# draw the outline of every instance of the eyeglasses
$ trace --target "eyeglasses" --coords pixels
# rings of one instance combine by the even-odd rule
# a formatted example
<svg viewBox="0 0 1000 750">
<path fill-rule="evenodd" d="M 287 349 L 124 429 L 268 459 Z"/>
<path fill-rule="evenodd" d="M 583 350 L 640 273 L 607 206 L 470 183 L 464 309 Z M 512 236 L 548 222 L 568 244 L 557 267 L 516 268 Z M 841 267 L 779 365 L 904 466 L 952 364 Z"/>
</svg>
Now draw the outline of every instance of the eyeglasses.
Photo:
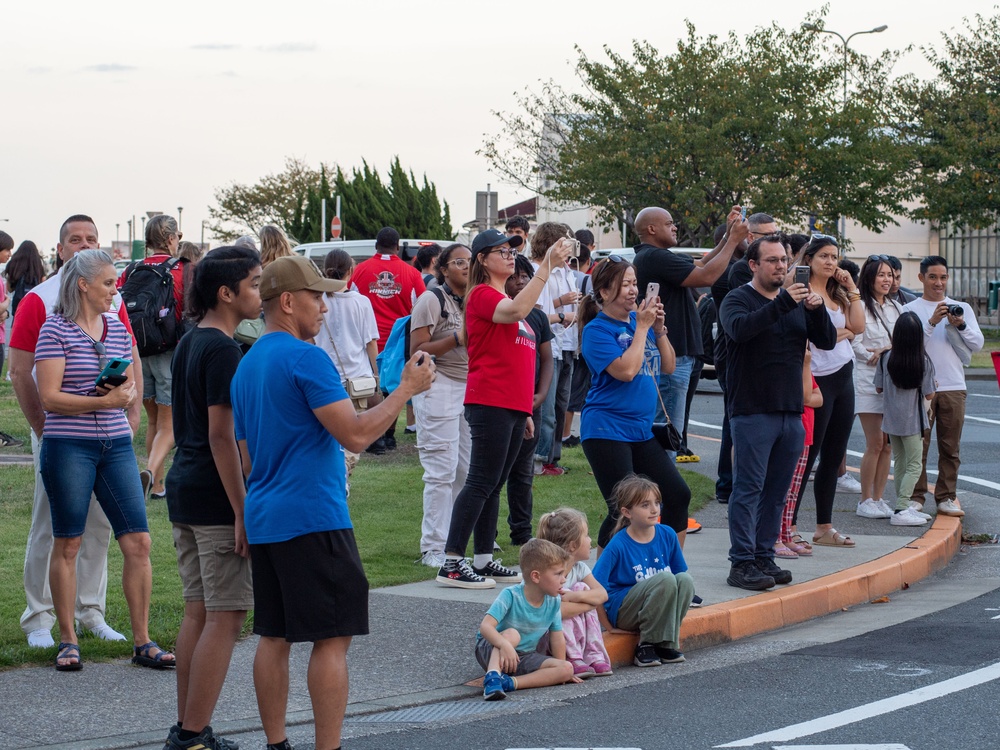
<svg viewBox="0 0 1000 750">
<path fill-rule="evenodd" d="M 766 263 L 777 266 L 780 265 L 787 265 L 788 261 L 787 257 L 770 257 L 772 258 L 759 259 L 754 262 L 759 263 Z"/>
<path fill-rule="evenodd" d="M 510 248 L 504 248 L 502 247 L 493 249 L 489 252 L 495 252 L 499 253 L 502 259 L 508 260 L 516 257 L 517 253 L 516 249 Z"/>
<path fill-rule="evenodd" d="M 444 265 L 452 265 L 460 269 L 467 268 L 470 262 L 469 259 L 463 258 L 451 260 Z"/>
</svg>

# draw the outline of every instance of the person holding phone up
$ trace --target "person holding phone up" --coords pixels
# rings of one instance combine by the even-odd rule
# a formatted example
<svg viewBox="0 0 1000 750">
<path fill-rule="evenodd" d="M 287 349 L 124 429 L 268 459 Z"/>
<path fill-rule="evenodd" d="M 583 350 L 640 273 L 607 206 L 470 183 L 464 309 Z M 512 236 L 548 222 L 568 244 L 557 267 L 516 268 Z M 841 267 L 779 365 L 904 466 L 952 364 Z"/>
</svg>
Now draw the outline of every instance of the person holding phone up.
<svg viewBox="0 0 1000 750">
<path fill-rule="evenodd" d="M 116 292 L 117 273 L 110 256 L 102 250 L 86 249 L 69 259 L 62 270 L 59 295 L 53 315 L 41 327 L 35 352 L 39 396 L 45 415 L 40 461 L 41 474 L 50 503 L 54 539 L 49 578 L 60 634 L 56 670 L 73 672 L 82 668 L 74 620 L 74 603 L 76 596 L 76 563 L 93 492 L 108 518 L 124 556 L 122 582 L 130 617 L 134 646 L 133 663 L 154 668 L 174 667 L 174 657 L 149 638 L 148 621 L 151 590 L 150 540 L 144 498 L 125 409 L 137 398 L 131 363 L 124 370 L 125 381 L 120 385 L 96 385 L 111 358 L 129 359 L 133 342 L 123 323 L 110 311 Z"/>
</svg>

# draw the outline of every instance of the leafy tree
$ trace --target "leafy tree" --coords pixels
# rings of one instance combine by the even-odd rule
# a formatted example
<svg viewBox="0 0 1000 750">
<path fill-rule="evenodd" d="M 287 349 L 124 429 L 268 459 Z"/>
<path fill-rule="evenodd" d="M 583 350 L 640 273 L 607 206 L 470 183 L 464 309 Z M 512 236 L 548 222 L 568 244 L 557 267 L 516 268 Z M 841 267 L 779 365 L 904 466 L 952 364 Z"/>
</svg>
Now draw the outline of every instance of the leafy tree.
<svg viewBox="0 0 1000 750">
<path fill-rule="evenodd" d="M 980 229 L 995 225 L 1000 214 L 1000 15 L 987 18 L 977 14 L 973 20 L 965 19 L 966 33 L 942 34 L 943 49 L 924 48 L 923 53 L 936 71 L 936 77 L 927 83 L 910 79 L 904 90 L 904 100 L 908 109 L 903 117 L 908 123 L 902 131 L 914 141 L 919 169 L 916 177 L 924 204 L 912 212 L 915 217 L 962 225 Z"/>
<path fill-rule="evenodd" d="M 905 177 L 910 150 L 891 128 L 888 78 L 895 56 L 889 52 L 874 60 L 853 54 L 848 63 L 855 77 L 853 94 L 845 105 L 842 101 L 843 57 L 829 52 L 824 37 L 801 29 L 785 30 L 776 25 L 722 38 L 698 36 L 689 22 L 687 35 L 673 54 L 662 54 L 649 43 L 635 42 L 628 57 L 605 47 L 606 62 L 591 60 L 580 49 L 576 70 L 583 91 L 572 94 L 551 81 L 525 101 L 521 114 L 497 114 L 503 126 L 501 134 L 488 140 L 480 151 L 500 176 L 556 200 L 597 206 L 605 223 L 631 225 L 636 212 L 648 205 L 668 207 L 677 223 L 681 245 L 703 245 L 734 203 L 772 213 L 782 223 L 802 226 L 811 213 L 830 225 L 843 213 L 874 229 L 881 229 L 901 213 L 909 192 Z"/>
<path fill-rule="evenodd" d="M 216 190 L 215 197 L 218 205 L 209 209 L 213 222 L 211 228 L 214 235 L 227 241 L 250 232 L 256 233 L 264 224 L 270 223 L 282 228 L 291 239 L 301 242 L 320 241 L 322 234 L 322 200 L 327 199 L 327 221 L 333 218 L 337 195 L 341 198 L 342 238 L 347 239 L 372 239 L 383 226 L 393 226 L 405 237 L 448 239 L 453 237 L 449 205 L 439 201 L 435 186 L 424 177 L 420 186 L 411 171 L 404 171 L 397 156 L 390 165 L 387 184 L 365 161 L 361 170 L 354 169 L 350 175 L 321 163 L 318 171 L 298 160 L 288 158 L 284 172 L 267 176 L 255 185 L 235 184 Z"/>
</svg>

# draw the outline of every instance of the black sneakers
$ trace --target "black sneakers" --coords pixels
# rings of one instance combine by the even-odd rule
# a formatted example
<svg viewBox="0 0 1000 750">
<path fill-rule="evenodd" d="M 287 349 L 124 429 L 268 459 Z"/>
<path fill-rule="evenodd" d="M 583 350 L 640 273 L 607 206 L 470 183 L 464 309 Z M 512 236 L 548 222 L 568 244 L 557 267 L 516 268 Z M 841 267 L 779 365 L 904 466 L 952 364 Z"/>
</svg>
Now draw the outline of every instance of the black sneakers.
<svg viewBox="0 0 1000 750">
<path fill-rule="evenodd" d="M 24 442 L 4 432 L 0 432 L 0 447 L 7 448 L 19 447 L 23 445 Z"/>
<path fill-rule="evenodd" d="M 190 740 L 182 741 L 179 738 L 180 727 L 175 724 L 170 731 L 163 750 L 239 750 L 239 743 L 214 735 L 211 726 L 206 726 L 200 733 Z"/>
<path fill-rule="evenodd" d="M 480 589 L 495 588 L 496 584 L 495 580 L 480 575 L 475 572 L 467 559 L 453 559 L 446 559 L 445 564 L 440 568 L 435 580 L 444 585 L 461 588 L 472 589 Z"/>
<path fill-rule="evenodd" d="M 683 653 L 678 650 L 663 646 L 657 645 L 653 647 L 659 659 L 662 664 L 677 663 L 685 662 L 685 657 Z"/>
<path fill-rule="evenodd" d="M 507 584 L 514 584 L 522 582 L 522 578 L 521 573 L 517 571 L 502 565 L 500 560 L 492 560 L 483 567 L 479 568 L 473 567 L 472 569 L 476 575 L 494 580 L 498 583 Z"/>
<path fill-rule="evenodd" d="M 764 590 L 774 587 L 776 583 L 774 578 L 761 572 L 755 561 L 740 561 L 732 565 L 730 573 L 727 579 L 727 583 L 732 586 L 749 590 Z"/>
<path fill-rule="evenodd" d="M 646 642 L 641 642 L 636 648 L 633 662 L 636 667 L 652 667 L 661 665 L 661 660 L 653 644 Z"/>
<path fill-rule="evenodd" d="M 756 558 L 754 562 L 763 575 L 772 577 L 776 584 L 788 584 L 792 582 L 792 575 L 791 571 L 779 568 L 773 560 L 766 558 Z"/>
</svg>

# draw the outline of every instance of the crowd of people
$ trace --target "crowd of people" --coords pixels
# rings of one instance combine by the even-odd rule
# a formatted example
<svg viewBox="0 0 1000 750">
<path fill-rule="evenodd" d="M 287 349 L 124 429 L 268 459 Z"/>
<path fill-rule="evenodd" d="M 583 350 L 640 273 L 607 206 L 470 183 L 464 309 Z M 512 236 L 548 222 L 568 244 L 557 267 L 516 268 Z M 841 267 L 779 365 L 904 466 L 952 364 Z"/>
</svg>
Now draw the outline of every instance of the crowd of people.
<svg viewBox="0 0 1000 750">
<path fill-rule="evenodd" d="M 418 561 L 435 569 L 439 585 L 483 590 L 507 583 L 481 622 L 474 654 L 485 671 L 484 699 L 499 700 L 512 691 L 611 674 L 602 632 L 638 633 L 633 663 L 645 667 L 683 661 L 678 632 L 686 612 L 701 603 L 683 555 L 691 493 L 676 465 L 694 457 L 687 440 L 687 411 L 709 347 L 726 404 L 716 497 L 728 505 L 730 585 L 757 591 L 792 582 L 792 573 L 776 563 L 814 554 L 814 546 L 851 549 L 856 542 L 832 526 L 832 511 L 855 414 L 866 434 L 857 515 L 905 526 L 925 525 L 926 456 L 933 429 L 938 439 L 937 513 L 961 516 L 955 489 L 965 402 L 964 365 L 984 341 L 971 307 L 946 297 L 947 262 L 935 255 L 920 262 L 921 298 L 905 299 L 898 259 L 873 254 L 852 275 L 833 236 L 783 235 L 771 216 L 734 207 L 703 258 L 676 253 L 677 228 L 668 210 L 651 206 L 635 215 L 635 262 L 615 254 L 592 264 L 593 233 L 552 221 L 532 228 L 523 216 L 463 243 L 422 248 L 411 265 L 399 255 L 399 234 L 389 226 L 378 232 L 374 256 L 358 264 L 344 249 L 331 249 L 321 268 L 293 250 L 280 228 L 264 226 L 258 235 L 208 252 L 184 240 L 176 219 L 161 214 L 146 224 L 147 257 L 118 274 L 89 216 L 73 215 L 60 227 L 57 271 L 47 280 L 35 245 L 0 234 L 0 319 L 15 316 L 9 344 L 11 382 L 30 429 L 37 482 L 23 577 L 27 606 L 20 622 L 31 647 L 56 647 L 55 669 L 72 672 L 83 667 L 75 623 L 106 640 L 126 640 L 106 621 L 107 553 L 112 531 L 125 556 L 122 580 L 137 666 L 177 669 L 177 723 L 169 729 L 166 748 L 229 747 L 209 726 L 236 640 L 250 609 L 259 640 L 253 677 L 269 750 L 286 750 L 289 644 L 312 643 L 309 671 L 317 747 L 338 748 L 347 695 L 347 653 L 352 637 L 368 633 L 368 588 L 347 507 L 351 475 L 362 455 L 392 451 L 400 412 L 415 431 L 424 484 Z M 167 499 L 185 606 L 175 654 L 159 647 L 149 632 L 151 577 L 146 497 Z M 597 533 L 595 567 L 587 515 L 566 506 L 535 519 L 531 489 L 538 476 L 563 477 L 562 451 L 580 444 L 608 510 Z M 503 487 L 507 488 L 511 543 L 520 548 L 517 568 L 495 557 Z M 815 463 L 816 529 L 808 540 L 797 530 L 798 511 Z M 147 416 L 147 463 L 141 471 L 131 446 L 143 408 Z M 702 317 L 707 306 L 718 323 L 706 346 Z M 895 507 L 882 497 L 894 461 Z"/>
</svg>

